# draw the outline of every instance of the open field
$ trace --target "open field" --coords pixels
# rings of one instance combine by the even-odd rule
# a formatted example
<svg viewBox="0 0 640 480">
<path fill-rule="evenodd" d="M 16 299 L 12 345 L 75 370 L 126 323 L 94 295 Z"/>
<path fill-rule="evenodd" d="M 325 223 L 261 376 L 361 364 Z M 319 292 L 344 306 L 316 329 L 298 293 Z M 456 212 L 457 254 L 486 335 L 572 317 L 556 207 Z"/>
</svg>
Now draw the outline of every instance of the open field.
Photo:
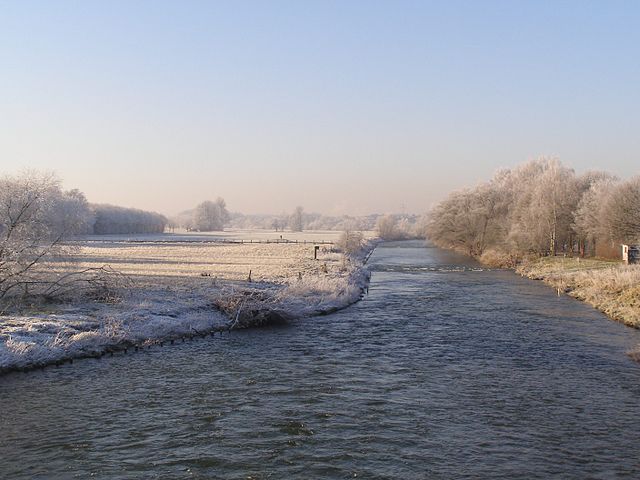
<svg viewBox="0 0 640 480">
<path fill-rule="evenodd" d="M 334 230 L 323 230 L 298 232 L 269 230 L 263 229 L 229 229 L 218 232 L 194 232 L 176 228 L 174 231 L 161 234 L 127 234 L 105 235 L 89 235 L 81 237 L 83 241 L 140 241 L 185 242 L 183 241 L 205 242 L 243 241 L 248 242 L 254 241 L 261 242 L 305 242 L 309 243 L 318 242 L 336 242 L 343 232 Z M 372 231 L 363 231 L 364 238 L 371 239 L 377 235 Z"/>
<path fill-rule="evenodd" d="M 173 277 L 198 279 L 203 276 L 208 276 L 222 280 L 247 280 L 250 272 L 253 280 L 279 283 L 297 278 L 299 274 L 308 275 L 317 275 L 324 272 L 324 267 L 332 273 L 342 266 L 342 255 L 333 251 L 331 245 L 321 245 L 318 252 L 317 260 L 314 260 L 314 244 L 231 244 L 200 243 L 194 242 L 174 243 L 169 241 L 135 242 L 112 242 L 103 240 L 91 242 L 81 246 L 76 254 L 65 260 L 72 260 L 67 264 L 61 262 L 48 265 L 53 268 L 83 268 L 109 265 L 123 274 L 140 277 L 147 281 L 166 281 Z"/>
</svg>

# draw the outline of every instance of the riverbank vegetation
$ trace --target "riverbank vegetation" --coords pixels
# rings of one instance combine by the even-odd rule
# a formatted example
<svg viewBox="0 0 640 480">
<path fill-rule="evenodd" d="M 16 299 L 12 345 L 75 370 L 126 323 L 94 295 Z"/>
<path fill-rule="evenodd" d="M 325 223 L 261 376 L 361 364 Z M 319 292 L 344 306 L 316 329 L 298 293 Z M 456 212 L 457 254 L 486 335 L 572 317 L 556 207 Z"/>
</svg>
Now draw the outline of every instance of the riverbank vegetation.
<svg viewBox="0 0 640 480">
<path fill-rule="evenodd" d="M 514 268 L 523 276 L 544 281 L 562 292 L 589 303 L 612 318 L 635 328 L 640 328 L 640 266 L 623 266 L 621 262 L 621 243 L 640 243 L 640 177 L 621 180 L 605 172 L 588 172 L 580 176 L 556 159 L 542 158 L 524 164 L 511 170 L 500 170 L 490 181 L 451 194 L 436 206 L 430 214 L 427 226 L 427 236 L 436 245 L 469 255 L 490 266 Z"/>
<path fill-rule="evenodd" d="M 559 293 L 565 293 L 575 298 L 587 302 L 613 319 L 635 328 L 640 328 L 640 265 L 625 266 L 613 261 L 590 259 L 554 257 L 546 257 L 518 265 L 516 272 L 529 278 L 541 280 L 557 289 Z"/>
<path fill-rule="evenodd" d="M 525 277 L 542 281 L 556 289 L 558 294 L 564 293 L 591 305 L 605 314 L 612 319 L 634 328 L 640 328 L 640 265 L 622 265 L 619 261 L 593 258 L 567 257 L 557 257 L 545 257 L 524 262 L 517 266 L 516 272 Z M 627 354 L 634 360 L 640 362 L 640 345 Z"/>
<path fill-rule="evenodd" d="M 76 190 L 62 191 L 59 180 L 53 175 L 28 172 L 16 177 L 4 177 L 0 179 L 0 306 L 17 298 L 40 296 L 49 298 L 85 290 L 89 293 L 93 286 L 107 285 L 107 269 L 81 269 L 62 275 L 52 275 L 50 271 L 39 268 L 42 263 L 60 256 L 71 254 L 74 248 L 65 242 L 75 234 L 85 232 L 91 227 L 92 212 L 84 196 Z"/>
<path fill-rule="evenodd" d="M 511 170 L 501 170 L 488 182 L 452 193 L 431 211 L 427 227 L 427 235 L 436 245 L 456 250 L 497 266 L 514 266 L 523 260 L 559 254 L 571 256 L 620 258 L 620 244 L 640 242 L 640 177 L 622 181 L 605 172 L 588 172 L 580 176 L 555 158 L 544 158 L 528 162 Z"/>
</svg>

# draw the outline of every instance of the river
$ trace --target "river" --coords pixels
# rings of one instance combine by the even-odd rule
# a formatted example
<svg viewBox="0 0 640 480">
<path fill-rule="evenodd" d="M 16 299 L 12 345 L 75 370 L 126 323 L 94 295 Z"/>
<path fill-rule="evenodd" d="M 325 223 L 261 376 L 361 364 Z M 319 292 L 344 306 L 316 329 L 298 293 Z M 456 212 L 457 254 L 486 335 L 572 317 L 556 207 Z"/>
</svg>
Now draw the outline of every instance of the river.
<svg viewBox="0 0 640 480">
<path fill-rule="evenodd" d="M 381 244 L 370 259 L 372 278 L 368 295 L 360 303 L 329 316 L 298 320 L 286 326 L 244 331 L 122 355 L 0 377 L 0 479 L 123 478 L 276 479 L 293 478 L 435 479 L 640 478 L 640 367 L 624 354 L 640 342 L 640 333 L 607 319 L 589 306 L 508 271 L 485 270 L 467 258 L 413 241 Z"/>
</svg>

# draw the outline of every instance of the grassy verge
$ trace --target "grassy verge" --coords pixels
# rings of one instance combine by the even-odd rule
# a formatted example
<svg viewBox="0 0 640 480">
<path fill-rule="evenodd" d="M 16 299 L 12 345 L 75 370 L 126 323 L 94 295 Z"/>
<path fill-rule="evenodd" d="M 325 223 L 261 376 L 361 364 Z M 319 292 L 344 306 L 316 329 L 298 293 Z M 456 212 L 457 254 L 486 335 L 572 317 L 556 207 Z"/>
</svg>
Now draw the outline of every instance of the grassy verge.
<svg viewBox="0 0 640 480">
<path fill-rule="evenodd" d="M 635 328 L 640 328 L 640 265 L 626 266 L 616 261 L 556 257 L 554 258 L 544 258 L 522 264 L 516 268 L 516 272 L 529 278 L 541 280 L 567 294 L 588 303 L 601 311 L 613 319 Z"/>
<path fill-rule="evenodd" d="M 543 258 L 521 264 L 516 268 L 516 272 L 529 278 L 540 280 L 573 297 L 586 302 L 604 313 L 612 319 L 634 328 L 640 328 L 640 265 L 626 266 L 617 261 L 557 257 L 553 258 Z M 634 350 L 627 352 L 633 360 L 640 362 L 640 345 Z"/>
</svg>

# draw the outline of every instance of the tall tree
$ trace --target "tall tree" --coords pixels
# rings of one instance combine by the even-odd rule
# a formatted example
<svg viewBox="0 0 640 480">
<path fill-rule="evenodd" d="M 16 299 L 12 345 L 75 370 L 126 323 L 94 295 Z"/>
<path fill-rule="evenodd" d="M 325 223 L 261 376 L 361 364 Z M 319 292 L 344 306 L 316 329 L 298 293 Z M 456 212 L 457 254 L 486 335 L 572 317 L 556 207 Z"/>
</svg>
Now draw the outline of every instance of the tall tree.
<svg viewBox="0 0 640 480">
<path fill-rule="evenodd" d="M 39 280 L 31 275 L 36 266 L 44 260 L 67 251 L 71 247 L 65 246 L 64 241 L 77 233 L 82 233 L 89 227 L 92 217 L 84 196 L 78 191 L 64 192 L 60 187 L 60 182 L 55 175 L 28 171 L 16 177 L 0 177 L 0 299 L 25 286 Z"/>
<path fill-rule="evenodd" d="M 295 232 L 299 232 L 303 231 L 304 227 L 304 210 L 302 206 L 297 206 L 294 211 L 290 217 L 289 222 L 290 229 Z"/>
<path fill-rule="evenodd" d="M 205 201 L 198 205 L 194 212 L 194 228 L 199 231 L 221 231 L 224 229 L 224 225 L 229 221 L 230 216 L 226 208 L 226 202 L 220 196 L 215 202 L 211 201 Z"/>
</svg>

